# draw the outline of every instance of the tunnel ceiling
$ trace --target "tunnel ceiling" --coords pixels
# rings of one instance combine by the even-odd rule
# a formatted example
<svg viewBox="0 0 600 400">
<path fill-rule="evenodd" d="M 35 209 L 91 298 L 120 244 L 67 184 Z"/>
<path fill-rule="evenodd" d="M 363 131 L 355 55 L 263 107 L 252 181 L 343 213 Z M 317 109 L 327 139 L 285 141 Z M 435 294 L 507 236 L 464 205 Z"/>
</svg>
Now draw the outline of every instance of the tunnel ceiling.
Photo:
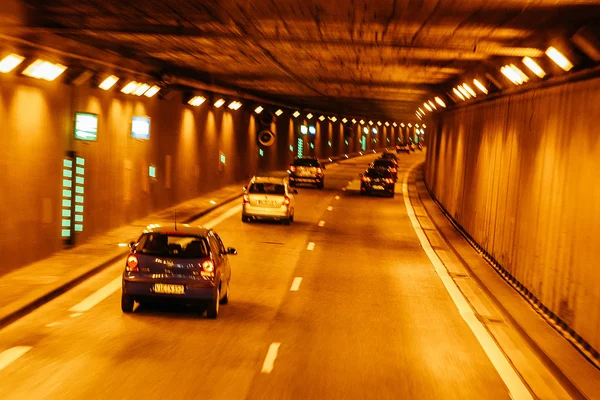
<svg viewBox="0 0 600 400">
<path fill-rule="evenodd" d="M 279 0 L 259 1 L 237 0 L 173 0 L 169 1 L 75 0 L 31 1 L 27 2 L 26 35 L 54 35 L 149 62 L 163 70 L 225 84 L 290 104 L 345 115 L 372 115 L 377 118 L 394 119 L 413 117 L 417 106 L 458 77 L 487 65 L 497 69 L 506 57 L 541 56 L 549 41 L 557 37 L 567 37 L 583 25 L 600 20 L 600 12 L 594 1 L 497 1 L 479 0 L 457 1 L 401 0 L 348 1 L 332 0 Z"/>
</svg>

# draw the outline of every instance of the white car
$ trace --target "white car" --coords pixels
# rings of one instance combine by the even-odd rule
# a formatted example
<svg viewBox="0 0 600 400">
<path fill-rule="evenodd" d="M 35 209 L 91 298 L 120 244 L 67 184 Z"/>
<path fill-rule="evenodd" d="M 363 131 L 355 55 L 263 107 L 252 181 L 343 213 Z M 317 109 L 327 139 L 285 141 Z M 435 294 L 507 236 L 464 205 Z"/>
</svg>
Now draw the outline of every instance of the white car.
<svg viewBox="0 0 600 400">
<path fill-rule="evenodd" d="M 253 177 L 248 186 L 244 187 L 242 218 L 242 222 L 249 222 L 254 219 L 267 219 L 283 221 L 284 225 L 289 225 L 294 220 L 295 206 L 295 201 L 294 194 L 298 194 L 297 190 L 290 187 L 287 180 L 282 178 L 266 177 Z"/>
</svg>

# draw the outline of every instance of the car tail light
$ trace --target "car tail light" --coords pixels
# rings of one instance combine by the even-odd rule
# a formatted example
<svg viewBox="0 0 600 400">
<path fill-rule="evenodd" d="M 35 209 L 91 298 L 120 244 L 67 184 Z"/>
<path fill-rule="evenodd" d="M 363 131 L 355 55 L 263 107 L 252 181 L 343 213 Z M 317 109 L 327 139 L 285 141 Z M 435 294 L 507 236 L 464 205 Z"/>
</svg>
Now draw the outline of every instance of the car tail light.
<svg viewBox="0 0 600 400">
<path fill-rule="evenodd" d="M 245 194 L 244 193 L 243 199 L 243 203 L 250 203 L 250 200 L 249 195 Z"/>
<path fill-rule="evenodd" d="M 290 167 L 290 171 L 292 172 L 296 172 L 296 166 L 291 165 Z"/>
<path fill-rule="evenodd" d="M 137 256 L 132 254 L 128 256 L 126 264 L 126 270 L 129 272 L 139 271 L 138 266 L 139 262 Z"/>
<path fill-rule="evenodd" d="M 397 169 L 395 168 L 391 168 L 391 172 L 395 173 L 396 171 L 397 173 Z"/>
<path fill-rule="evenodd" d="M 209 272 L 213 272 L 214 270 L 214 264 L 211 260 L 207 260 L 202 263 L 202 267 L 204 271 Z"/>
<path fill-rule="evenodd" d="M 361 179 L 365 182 L 370 182 L 371 180 L 372 179 L 368 177 L 364 177 Z"/>
<path fill-rule="evenodd" d="M 317 173 L 320 174 L 322 173 L 322 168 L 318 167 L 316 170 Z"/>
<path fill-rule="evenodd" d="M 283 205 L 290 205 L 290 198 L 287 196 L 284 197 Z"/>
<path fill-rule="evenodd" d="M 385 178 L 384 181 L 387 183 L 393 183 L 393 179 L 389 178 Z"/>
</svg>

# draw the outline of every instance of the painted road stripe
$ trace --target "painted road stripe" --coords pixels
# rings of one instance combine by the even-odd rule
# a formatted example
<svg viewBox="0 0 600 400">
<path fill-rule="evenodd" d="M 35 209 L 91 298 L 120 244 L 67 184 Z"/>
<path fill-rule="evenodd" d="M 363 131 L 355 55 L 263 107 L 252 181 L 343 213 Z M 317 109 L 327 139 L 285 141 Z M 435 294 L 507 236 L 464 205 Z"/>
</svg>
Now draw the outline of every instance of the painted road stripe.
<svg viewBox="0 0 600 400">
<path fill-rule="evenodd" d="M 300 277 L 295 277 L 291 286 L 290 291 L 298 291 L 301 283 L 302 282 L 302 278 Z"/>
<path fill-rule="evenodd" d="M 12 348 L 11 348 L 0 353 L 0 371 L 1 371 L 13 362 L 18 359 L 33 348 L 30 346 L 17 346 Z"/>
<path fill-rule="evenodd" d="M 315 246 L 315 243 L 313 242 L 309 242 L 307 246 L 307 250 L 311 251 L 314 250 Z"/>
<path fill-rule="evenodd" d="M 263 364 L 261 372 L 262 373 L 271 374 L 269 373 L 273 370 L 274 364 L 274 362 L 277 356 L 279 347 L 280 347 L 280 343 L 276 342 L 273 342 L 270 346 Z"/>
<path fill-rule="evenodd" d="M 70 312 L 79 313 L 85 312 L 89 310 L 111 295 L 118 290 L 121 286 L 121 282 L 122 278 L 120 276 L 112 281 L 89 296 L 79 303 L 69 309 Z"/>
<path fill-rule="evenodd" d="M 45 326 L 50 328 L 60 325 L 60 322 L 54 322 L 50 323 L 45 325 Z"/>
<path fill-rule="evenodd" d="M 122 277 L 120 276 L 109 283 L 79 303 L 69 309 L 69 311 L 76 313 L 71 315 L 72 318 L 78 317 L 83 312 L 88 311 L 121 288 L 121 283 Z M 209 229 L 217 225 L 226 219 L 238 213 L 242 210 L 242 205 L 238 205 L 233 207 L 217 217 L 202 225 Z"/>
<path fill-rule="evenodd" d="M 335 197 L 335 200 L 339 200 L 340 198 L 339 194 L 338 196 L 337 194 Z"/>
<path fill-rule="evenodd" d="M 76 318 L 84 314 L 80 312 L 77 313 L 74 313 L 69 316 L 72 318 Z"/>
<path fill-rule="evenodd" d="M 321 220 L 322 221 L 319 221 L 318 225 L 319 227 L 323 227 L 325 225 L 325 221 Z"/>
<path fill-rule="evenodd" d="M 445 266 L 431 246 L 417 218 L 413 207 L 410 201 L 408 190 L 408 177 L 419 163 L 415 163 L 411 167 L 405 174 L 402 186 L 402 190 L 405 204 L 409 218 L 424 250 L 462 317 L 474 334 L 485 352 L 509 390 L 509 394 L 513 399 L 518 400 L 533 399 L 533 397 L 491 335 L 477 317 L 464 296 L 454 281 L 450 276 Z"/>
<path fill-rule="evenodd" d="M 332 211 L 333 209 L 333 207 L 332 206 L 328 206 L 327 209 L 327 211 Z"/>
</svg>

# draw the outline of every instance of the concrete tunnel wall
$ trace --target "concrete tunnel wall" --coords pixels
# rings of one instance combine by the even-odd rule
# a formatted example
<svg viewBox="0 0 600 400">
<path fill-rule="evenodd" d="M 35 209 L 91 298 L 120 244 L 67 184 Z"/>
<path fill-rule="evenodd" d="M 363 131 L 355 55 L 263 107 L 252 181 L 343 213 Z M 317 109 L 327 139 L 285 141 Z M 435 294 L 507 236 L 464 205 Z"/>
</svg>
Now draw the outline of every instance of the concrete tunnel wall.
<svg viewBox="0 0 600 400">
<path fill-rule="evenodd" d="M 256 137 L 259 127 L 252 107 L 244 106 L 236 112 L 223 107 L 217 110 L 208 103 L 196 108 L 184 104 L 181 95 L 177 94 L 170 100 L 150 99 L 87 87 L 80 87 L 3 74 L 0 78 L 0 164 L 4 171 L 0 176 L 0 227 L 4 233 L 0 246 L 0 275 L 26 264 L 46 257 L 65 247 L 61 234 L 61 217 L 63 160 L 67 151 L 72 150 L 85 159 L 84 212 L 83 231 L 76 235 L 76 244 L 84 243 L 94 236 L 152 213 L 231 183 L 248 179 L 256 173 L 285 169 L 297 154 L 297 141 L 301 120 L 294 119 L 287 109 L 270 127 L 278 135 L 274 146 L 263 148 L 264 156 L 260 156 Z M 310 139 L 315 145 L 313 150 L 306 145 L 305 155 L 324 157 L 355 153 L 360 150 L 360 142 L 351 138 L 346 146 L 340 121 L 334 123 L 327 120 L 318 124 L 320 132 Z M 74 112 L 90 112 L 98 115 L 98 137 L 96 142 L 74 141 Z M 135 140 L 131 135 L 131 118 L 135 115 L 151 117 L 150 140 Z M 219 152 L 226 154 L 226 167 L 219 173 Z M 149 178 L 148 171 L 150 165 L 156 166 L 156 179 Z M 321 134 L 333 135 L 332 146 L 327 146 L 328 138 L 320 139 Z"/>
<path fill-rule="evenodd" d="M 425 178 L 428 186 L 450 215 L 506 270 L 532 293 L 540 302 L 561 319 L 596 350 L 600 349 L 600 269 L 596 260 L 600 243 L 600 186 L 597 175 L 600 165 L 600 137 L 598 130 L 600 95 L 600 78 L 550 87 L 507 96 L 441 113 L 429 139 Z"/>
</svg>

